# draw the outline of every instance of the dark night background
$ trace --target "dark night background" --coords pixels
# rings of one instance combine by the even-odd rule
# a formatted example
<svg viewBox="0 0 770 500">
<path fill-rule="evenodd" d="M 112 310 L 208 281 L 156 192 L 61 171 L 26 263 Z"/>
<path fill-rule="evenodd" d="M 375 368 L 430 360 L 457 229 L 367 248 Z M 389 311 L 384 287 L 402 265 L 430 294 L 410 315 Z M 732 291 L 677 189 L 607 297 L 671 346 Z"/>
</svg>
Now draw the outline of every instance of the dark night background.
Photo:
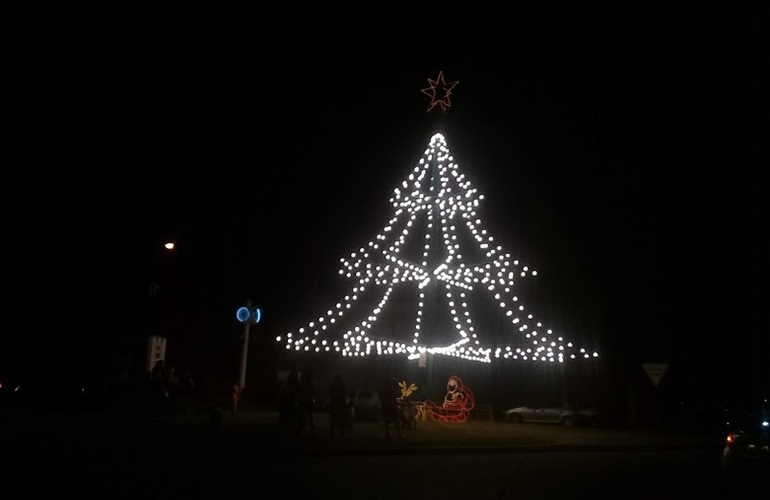
<svg viewBox="0 0 770 500">
<path fill-rule="evenodd" d="M 763 4 L 737 2 L 729 6 L 665 9 L 642 3 L 636 9 L 512 9 L 505 20 L 470 25 L 450 8 L 445 21 L 344 28 L 226 12 L 205 4 L 135 13 L 126 24 L 88 23 L 73 12 L 48 12 L 16 41 L 19 69 L 5 75 L 16 90 L 6 96 L 23 111 L 15 127 L 22 153 L 6 158 L 6 264 L 11 278 L 6 301 L 16 319 L 6 322 L 0 353 L 0 377 L 73 378 L 109 367 L 129 338 L 144 338 L 148 327 L 147 285 L 155 277 L 177 292 L 168 357 L 178 365 L 228 373 L 237 367 L 239 325 L 234 310 L 249 298 L 262 306 L 266 317 L 255 333 L 256 357 L 270 356 L 274 336 L 302 323 L 337 295 L 337 259 L 368 241 L 389 219 L 389 193 L 409 172 L 436 131 L 443 132 L 459 165 L 486 197 L 480 213 L 492 234 L 514 255 L 539 270 L 539 284 L 563 324 L 597 345 L 603 356 L 624 363 L 665 362 L 693 387 L 703 385 L 718 398 L 736 391 L 750 394 L 768 390 L 767 199 L 768 125 L 767 10 Z M 447 80 L 459 80 L 449 112 L 426 112 L 429 99 L 419 91 L 443 69 Z M 160 244 L 169 237 L 178 241 L 178 253 L 164 256 Z"/>
</svg>

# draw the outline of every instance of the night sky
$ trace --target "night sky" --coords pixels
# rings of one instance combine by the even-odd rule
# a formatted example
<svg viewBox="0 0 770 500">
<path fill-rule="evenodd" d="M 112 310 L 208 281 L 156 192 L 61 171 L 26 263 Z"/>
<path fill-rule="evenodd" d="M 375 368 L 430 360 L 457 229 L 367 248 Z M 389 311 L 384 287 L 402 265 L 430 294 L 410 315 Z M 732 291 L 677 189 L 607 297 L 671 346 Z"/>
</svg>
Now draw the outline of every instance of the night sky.
<svg viewBox="0 0 770 500">
<path fill-rule="evenodd" d="M 6 183 L 8 265 L 15 282 L 7 303 L 19 318 L 5 327 L 0 373 L 71 371 L 112 351 L 115 329 L 142 334 L 147 324 L 146 286 L 157 267 L 182 290 L 179 309 L 186 346 L 177 361 L 194 364 L 207 355 L 227 363 L 238 344 L 234 309 L 250 298 L 266 312 L 259 332 L 269 338 L 304 323 L 338 293 L 337 260 L 367 242 L 390 218 L 389 195 L 411 170 L 435 132 L 443 132 L 460 167 L 487 199 L 480 212 L 491 233 L 513 254 L 539 271 L 538 286 L 562 324 L 598 344 L 600 352 L 632 362 L 668 362 L 725 385 L 767 376 L 767 156 L 768 70 L 759 42 L 767 39 L 767 11 L 739 3 L 726 11 L 606 10 L 512 11 L 509 20 L 463 28 L 460 13 L 450 16 L 453 28 L 430 25 L 340 28 L 261 19 L 251 28 L 226 29 L 232 18 L 211 6 L 191 7 L 183 13 L 155 11 L 153 26 L 33 28 L 19 44 L 20 71 L 15 74 L 23 151 Z M 419 91 L 442 70 L 448 80 L 458 80 L 448 112 L 427 111 L 430 99 Z M 159 246 L 168 237 L 180 246 L 171 263 Z"/>
</svg>

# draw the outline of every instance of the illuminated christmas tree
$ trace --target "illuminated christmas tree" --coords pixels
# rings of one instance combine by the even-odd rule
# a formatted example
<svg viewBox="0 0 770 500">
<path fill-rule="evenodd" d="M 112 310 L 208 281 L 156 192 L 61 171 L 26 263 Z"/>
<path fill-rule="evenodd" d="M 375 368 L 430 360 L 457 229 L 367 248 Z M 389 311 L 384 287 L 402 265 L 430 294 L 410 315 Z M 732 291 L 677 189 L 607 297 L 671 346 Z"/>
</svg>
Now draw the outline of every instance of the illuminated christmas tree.
<svg viewBox="0 0 770 500">
<path fill-rule="evenodd" d="M 522 293 L 527 282 L 538 273 L 505 251 L 485 229 L 477 212 L 483 197 L 461 173 L 449 150 L 444 135 L 436 133 L 418 163 L 390 198 L 393 214 L 381 231 L 366 244 L 342 259 L 339 274 L 352 281 L 351 289 L 343 298 L 296 330 L 275 338 L 288 349 L 303 352 L 336 352 L 345 356 L 388 355 L 415 358 L 429 354 L 451 356 L 482 362 L 505 360 L 560 362 L 570 359 L 589 359 L 597 357 L 597 353 L 575 345 L 543 324 L 524 304 Z M 431 82 L 434 102 L 449 104 L 448 96 L 456 81 L 446 85 L 441 74 L 439 79 Z M 445 100 L 435 101 L 435 86 L 443 84 Z"/>
</svg>

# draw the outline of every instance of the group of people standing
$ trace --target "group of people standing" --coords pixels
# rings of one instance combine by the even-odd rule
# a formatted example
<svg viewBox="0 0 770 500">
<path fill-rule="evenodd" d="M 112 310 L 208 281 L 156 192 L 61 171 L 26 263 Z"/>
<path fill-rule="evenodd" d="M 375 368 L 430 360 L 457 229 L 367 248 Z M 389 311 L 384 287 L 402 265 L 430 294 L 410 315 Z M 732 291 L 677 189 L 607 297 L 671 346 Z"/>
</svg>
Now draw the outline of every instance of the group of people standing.
<svg viewBox="0 0 770 500">
<path fill-rule="evenodd" d="M 280 418 L 283 425 L 295 431 L 308 430 L 312 432 L 315 430 L 314 413 L 316 404 L 317 390 L 316 383 L 310 371 L 301 373 L 293 366 L 289 372 L 280 402 Z"/>
<path fill-rule="evenodd" d="M 280 420 L 283 426 L 297 432 L 306 431 L 314 432 L 316 428 L 314 414 L 318 408 L 318 387 L 312 373 L 308 371 L 300 373 L 295 367 L 291 367 L 285 382 L 280 400 Z M 329 431 L 332 436 L 342 436 L 352 428 L 352 411 L 348 399 L 348 391 L 341 374 L 337 373 L 333 378 L 328 388 L 328 401 Z"/>
<path fill-rule="evenodd" d="M 336 373 L 329 387 L 329 410 L 330 434 L 333 436 L 344 436 L 345 432 L 352 427 L 352 411 L 348 399 L 348 391 L 341 375 Z"/>
<path fill-rule="evenodd" d="M 378 390 L 380 405 L 381 416 L 385 437 L 389 439 L 392 427 L 398 437 L 402 437 L 401 430 L 403 426 L 403 412 L 402 404 L 404 400 L 401 396 L 397 381 L 392 377 L 384 377 Z M 332 436 L 344 436 L 345 432 L 352 427 L 353 410 L 349 401 L 347 389 L 340 374 L 336 374 L 329 388 L 329 410 L 330 432 Z"/>
<path fill-rule="evenodd" d="M 328 399 L 325 407 L 318 407 L 318 388 L 312 372 L 301 372 L 293 366 L 286 377 L 280 401 L 280 422 L 284 427 L 296 432 L 309 431 L 314 433 L 316 429 L 314 413 L 322 408 L 328 412 L 329 432 L 331 436 L 342 437 L 351 430 L 354 412 L 347 387 L 340 373 L 336 373 L 328 387 Z M 378 391 L 381 406 L 380 413 L 386 439 L 390 436 L 392 429 L 400 438 L 402 427 L 415 427 L 415 419 L 405 417 L 404 411 L 412 412 L 411 404 L 400 392 L 398 382 L 391 376 L 383 379 Z"/>
<path fill-rule="evenodd" d="M 153 393 L 156 399 L 161 400 L 166 400 L 181 396 L 190 396 L 196 388 L 196 385 L 190 370 L 186 370 L 180 375 L 174 366 L 166 363 L 162 358 L 156 362 L 150 373 L 150 379 Z"/>
</svg>

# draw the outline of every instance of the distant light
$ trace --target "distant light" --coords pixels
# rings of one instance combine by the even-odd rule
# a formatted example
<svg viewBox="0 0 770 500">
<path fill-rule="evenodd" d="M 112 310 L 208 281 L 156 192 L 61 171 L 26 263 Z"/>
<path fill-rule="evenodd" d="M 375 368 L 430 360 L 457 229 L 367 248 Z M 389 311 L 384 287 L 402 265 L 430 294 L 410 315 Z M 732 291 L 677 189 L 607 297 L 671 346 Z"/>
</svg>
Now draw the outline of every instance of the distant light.
<svg viewBox="0 0 770 500">
<path fill-rule="evenodd" d="M 164 244 L 164 248 L 167 250 L 171 251 L 175 249 L 175 243 L 173 242 L 167 242 Z"/>
</svg>

